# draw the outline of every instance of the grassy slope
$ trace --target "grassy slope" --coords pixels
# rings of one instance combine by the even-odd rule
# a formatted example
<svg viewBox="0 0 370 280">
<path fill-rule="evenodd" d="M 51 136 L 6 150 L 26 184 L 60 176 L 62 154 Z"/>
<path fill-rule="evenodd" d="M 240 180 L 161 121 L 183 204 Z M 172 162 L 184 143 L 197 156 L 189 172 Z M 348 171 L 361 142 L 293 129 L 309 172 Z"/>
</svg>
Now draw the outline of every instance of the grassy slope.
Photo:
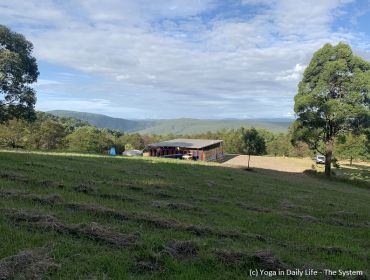
<svg viewBox="0 0 370 280">
<path fill-rule="evenodd" d="M 111 279 L 247 279 L 249 264 L 224 264 L 217 260 L 212 253 L 215 248 L 239 251 L 249 255 L 259 250 L 268 250 L 294 269 L 303 267 L 362 270 L 369 269 L 370 236 L 369 231 L 370 189 L 354 187 L 346 183 L 295 175 L 253 172 L 157 159 L 129 159 L 68 155 L 25 154 L 0 152 L 0 189 L 34 193 L 40 195 L 59 194 L 64 201 L 55 205 L 47 205 L 22 199 L 0 197 L 0 209 L 28 209 L 53 215 L 63 222 L 70 224 L 95 222 L 109 226 L 120 233 L 139 233 L 139 242 L 136 247 L 120 248 L 105 243 L 60 233 L 49 229 L 32 228 L 23 223 L 18 224 L 3 215 L 0 216 L 0 259 L 23 250 L 52 244 L 54 260 L 61 265 L 59 270 L 49 273 L 52 279 L 102 279 L 107 276 Z M 97 204 L 121 211 L 178 220 L 186 224 L 206 225 L 215 230 L 224 231 L 234 231 L 242 234 L 242 238 L 230 238 L 209 234 L 197 235 L 184 230 L 163 228 L 140 220 L 130 219 L 123 221 L 113 217 L 65 207 L 66 202 Z M 193 240 L 199 248 L 198 257 L 182 260 L 159 253 L 170 239 L 183 240 Z M 113 198 L 103 198 L 95 195 L 76 192 L 73 188 L 81 184 L 89 187 L 98 193 L 120 194 L 130 197 L 133 201 L 124 201 Z M 153 201 L 170 201 L 197 207 L 197 210 L 185 209 L 172 210 L 153 206 Z M 149 261 L 157 258 L 161 269 L 154 272 L 146 272 L 134 265 L 141 261 Z M 262 235 L 265 240 L 255 239 L 255 234 Z M 330 247 L 339 248 L 335 253 Z M 258 212 L 264 209 L 271 212 Z M 244 207 L 237 206 L 244 202 Z"/>
</svg>

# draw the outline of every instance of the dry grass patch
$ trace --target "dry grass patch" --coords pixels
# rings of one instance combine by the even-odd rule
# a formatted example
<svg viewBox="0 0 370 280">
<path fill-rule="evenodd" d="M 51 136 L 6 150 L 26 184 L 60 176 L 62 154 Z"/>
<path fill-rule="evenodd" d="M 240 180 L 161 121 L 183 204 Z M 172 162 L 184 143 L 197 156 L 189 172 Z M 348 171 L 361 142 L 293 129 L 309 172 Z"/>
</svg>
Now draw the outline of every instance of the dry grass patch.
<svg viewBox="0 0 370 280">
<path fill-rule="evenodd" d="M 98 205 L 70 203 L 65 206 L 74 209 L 84 211 L 88 211 L 97 214 L 101 214 L 111 216 L 121 220 L 121 219 L 128 220 L 133 220 L 139 222 L 144 222 L 159 228 L 172 229 L 183 231 L 187 231 L 199 236 L 208 235 L 215 235 L 220 237 L 229 238 L 240 238 L 244 237 L 249 238 L 253 238 L 262 241 L 266 240 L 262 236 L 258 235 L 250 234 L 242 234 L 237 232 L 229 231 L 225 231 L 214 229 L 210 227 L 201 225 L 188 224 L 172 219 L 168 219 L 156 216 L 151 215 L 146 213 L 127 213 Z"/>
<path fill-rule="evenodd" d="M 143 192 L 144 196 L 145 195 L 151 196 L 164 199 L 169 198 L 173 198 L 174 196 L 170 194 L 164 192 L 158 191 L 156 192 L 152 191 L 146 191 L 148 192 Z"/>
<path fill-rule="evenodd" d="M 272 271 L 283 270 L 287 269 L 289 267 L 271 252 L 269 251 L 259 251 L 252 255 L 250 259 L 259 267 L 259 268 Z"/>
<path fill-rule="evenodd" d="M 112 230 L 108 227 L 103 226 L 97 223 L 91 223 L 89 224 L 78 224 L 65 226 L 62 231 L 72 235 L 75 235 L 80 237 L 84 237 L 88 238 L 92 240 L 102 241 L 114 245 L 121 247 L 127 247 L 136 244 L 138 238 L 138 234 L 123 234 L 116 232 Z"/>
<path fill-rule="evenodd" d="M 61 183 L 49 180 L 40 180 L 39 183 L 41 185 L 44 187 L 53 188 L 63 189 L 65 187 L 63 183 Z"/>
<path fill-rule="evenodd" d="M 133 198 L 126 195 L 114 194 L 102 193 L 98 193 L 93 195 L 94 196 L 106 199 L 117 200 L 122 201 L 133 202 L 137 202 L 138 200 Z"/>
<path fill-rule="evenodd" d="M 128 190 L 129 189 L 133 191 L 142 192 L 145 190 L 141 187 L 135 186 L 128 186 Z"/>
<path fill-rule="evenodd" d="M 247 266 L 251 268 L 256 266 L 258 269 L 262 269 L 272 271 L 283 270 L 289 267 L 277 257 L 269 251 L 258 251 L 251 255 L 242 252 L 238 252 L 226 250 L 221 250 L 215 249 L 217 250 L 213 250 L 213 255 L 221 262 L 227 265 L 238 265 Z"/>
<path fill-rule="evenodd" d="M 53 216 L 34 213 L 26 213 L 22 211 L 7 211 L 6 215 L 12 220 L 17 223 L 21 224 L 25 224 L 39 228 L 45 228 L 54 230 L 58 232 L 70 235 L 75 236 L 86 238 L 93 240 L 100 241 L 121 247 L 125 247 L 130 246 L 136 244 L 138 238 L 138 234 L 122 234 L 113 230 L 108 227 L 103 226 L 97 223 L 83 224 L 67 224 L 63 223 L 58 220 Z"/>
<path fill-rule="evenodd" d="M 73 190 L 77 192 L 96 197 L 100 197 L 100 198 L 116 200 L 132 202 L 137 201 L 137 200 L 133 198 L 126 195 L 116 194 L 107 193 L 103 193 L 99 192 L 97 188 L 95 186 L 87 184 L 80 184 L 80 185 L 73 187 Z"/>
<path fill-rule="evenodd" d="M 132 269 L 131 269 L 133 272 L 140 273 L 144 272 L 149 273 L 147 272 L 152 273 L 156 272 L 161 271 L 164 269 L 163 266 L 160 261 L 159 262 L 156 258 L 152 258 L 148 260 L 147 259 L 143 260 L 141 260 L 139 259 L 134 262 L 134 265 Z"/>
<path fill-rule="evenodd" d="M 51 205 L 59 203 L 63 200 L 62 199 L 59 195 L 55 195 L 57 194 L 43 196 L 37 195 L 33 193 L 22 192 L 4 191 L 0 191 L 0 197 L 15 199 L 25 200 L 29 200 L 43 204 L 51 204 Z"/>
<path fill-rule="evenodd" d="M 65 206 L 72 209 L 77 210 L 87 211 L 96 214 L 100 215 L 102 214 L 107 216 L 111 216 L 117 219 L 124 220 L 128 220 L 130 217 L 130 215 L 121 211 L 119 211 L 99 205 L 89 204 L 69 203 L 65 205 Z"/>
<path fill-rule="evenodd" d="M 90 194 L 96 194 L 97 190 L 95 187 L 88 184 L 80 184 L 78 185 L 74 187 L 73 186 L 73 190 L 79 193 Z"/>
<path fill-rule="evenodd" d="M 15 172 L 7 171 L 0 171 L 0 178 L 6 179 L 8 180 L 20 182 L 27 183 L 31 180 L 26 176 L 21 174 L 19 174 Z"/>
<path fill-rule="evenodd" d="M 169 254 L 173 257 L 179 259 L 187 259 L 196 257 L 198 253 L 198 248 L 194 242 L 190 240 L 183 241 L 181 240 L 169 240 L 163 249 L 162 254 Z"/>
<path fill-rule="evenodd" d="M 210 227 L 201 225 L 188 224 L 180 222 L 176 220 L 168 219 L 152 216 L 148 214 L 138 214 L 135 219 L 139 221 L 148 223 L 157 227 L 165 228 L 169 228 L 177 230 L 190 232 L 196 235 L 200 236 L 209 235 L 213 235 L 226 238 L 241 238 L 246 235 L 240 233 L 231 231 L 226 231 L 214 229 Z"/>
<path fill-rule="evenodd" d="M 164 208 L 172 210 L 182 210 L 191 211 L 204 212 L 204 209 L 197 207 L 187 203 L 168 202 L 166 201 L 152 201 L 151 205 L 154 207 L 159 208 Z"/>
<path fill-rule="evenodd" d="M 352 223 L 336 218 L 328 218 L 320 219 L 316 217 L 309 215 L 299 215 L 289 212 L 281 212 L 284 216 L 292 218 L 301 220 L 305 222 L 315 223 L 320 224 L 325 224 L 329 225 L 340 226 L 356 228 L 369 228 L 370 224 L 366 223 L 367 222 L 361 223 Z"/>
<path fill-rule="evenodd" d="M 349 251 L 343 248 L 339 247 L 319 247 L 318 250 L 324 252 L 328 254 L 337 254 L 348 253 Z"/>
<path fill-rule="evenodd" d="M 271 212 L 271 210 L 266 208 L 253 206 L 245 204 L 245 203 L 240 202 L 236 204 L 241 208 L 246 210 L 258 212 L 267 213 Z"/>
<path fill-rule="evenodd" d="M 213 250 L 213 253 L 216 258 L 221 262 L 224 264 L 229 265 L 239 265 L 242 263 L 247 261 L 248 259 L 248 255 L 244 253 L 240 252 L 231 251 L 227 250 L 221 250 L 215 249 L 217 250 Z"/>
<path fill-rule="evenodd" d="M 31 279 L 29 280 L 38 279 L 44 279 L 44 275 L 46 274 L 49 269 L 55 269 L 59 267 L 49 255 L 50 252 L 44 248 L 37 248 L 39 249 L 27 250 L 20 252 L 16 255 L 10 256 L 0 260 L 0 280 L 13 279 Z"/>
</svg>

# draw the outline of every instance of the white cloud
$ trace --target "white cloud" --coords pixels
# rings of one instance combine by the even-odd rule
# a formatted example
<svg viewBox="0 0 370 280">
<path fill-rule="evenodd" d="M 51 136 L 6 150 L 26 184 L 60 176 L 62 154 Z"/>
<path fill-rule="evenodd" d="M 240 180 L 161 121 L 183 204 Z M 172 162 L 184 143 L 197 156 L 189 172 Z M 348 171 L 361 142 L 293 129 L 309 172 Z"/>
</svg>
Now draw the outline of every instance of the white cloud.
<svg viewBox="0 0 370 280">
<path fill-rule="evenodd" d="M 248 9 L 262 4 L 263 8 L 249 15 L 225 18 L 220 15 L 211 15 L 224 1 L 175 0 L 73 1 L 55 2 L 51 1 L 8 1 L 4 3 L 0 1 L 0 16 L 3 21 L 23 33 L 34 42 L 36 56 L 41 61 L 68 67 L 94 77 L 94 82 L 89 84 L 66 81 L 61 84 L 47 84 L 49 91 L 54 96 L 61 92 L 85 99 L 88 109 L 103 112 L 109 112 L 127 117 L 181 117 L 184 110 L 178 111 L 179 106 L 190 108 L 185 113 L 195 117 L 240 116 L 282 116 L 292 109 L 292 99 L 296 91 L 296 86 L 313 52 L 327 42 L 336 43 L 340 41 L 350 42 L 361 49 L 364 45 L 357 33 L 334 32 L 331 25 L 336 16 L 342 13 L 348 0 L 302 1 L 287 0 L 265 1 L 241 0 Z M 60 108 L 76 108 L 79 101 L 69 98 L 59 103 Z M 87 104 L 101 104 L 92 99 L 111 101 L 102 107 L 96 107 Z M 57 103 L 47 100 L 42 107 L 55 107 Z"/>
<path fill-rule="evenodd" d="M 66 105 L 72 109 L 70 110 L 99 110 L 103 109 L 107 107 L 111 104 L 111 100 L 99 99 L 94 99 L 88 100 L 76 98 L 65 98 L 61 97 L 59 98 L 52 98 L 47 100 L 47 102 L 43 101 L 40 101 L 38 105 L 41 110 L 48 110 L 59 109 L 60 107 L 61 106 Z"/>
<path fill-rule="evenodd" d="M 33 86 L 38 87 L 40 87 L 54 85 L 60 85 L 61 83 L 60 81 L 52 80 L 42 79 L 38 79 L 37 83 Z"/>
<path fill-rule="evenodd" d="M 297 64 L 296 64 L 294 68 L 290 70 L 286 71 L 283 71 L 279 76 L 275 78 L 275 80 L 280 81 L 298 81 L 301 77 L 306 67 L 305 65 Z"/>
</svg>

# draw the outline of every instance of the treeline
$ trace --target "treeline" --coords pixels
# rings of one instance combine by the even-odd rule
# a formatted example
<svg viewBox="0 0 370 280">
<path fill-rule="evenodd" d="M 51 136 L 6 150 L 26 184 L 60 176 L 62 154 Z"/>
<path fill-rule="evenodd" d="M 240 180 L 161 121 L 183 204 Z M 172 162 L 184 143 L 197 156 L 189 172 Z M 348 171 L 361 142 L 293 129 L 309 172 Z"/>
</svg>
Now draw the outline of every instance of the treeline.
<svg viewBox="0 0 370 280">
<path fill-rule="evenodd" d="M 273 133 L 264 129 L 257 129 L 259 135 L 263 137 L 265 144 L 265 152 L 261 154 L 275 156 L 298 157 L 313 157 L 317 152 L 310 149 L 306 143 L 299 141 L 292 141 L 293 133 L 291 129 L 286 133 Z M 341 160 L 345 159 L 352 160 L 370 161 L 370 140 L 368 136 L 364 134 L 355 135 L 349 133 L 337 138 L 335 141 L 334 155 L 336 159 Z M 184 136 L 184 138 L 216 139 L 220 139 L 224 140 L 224 149 L 226 153 L 230 153 L 247 154 L 245 144 L 244 135 L 248 129 L 242 128 L 237 129 L 225 129 L 214 133 L 210 132 L 188 136 Z"/>
<path fill-rule="evenodd" d="M 3 148 L 16 148 L 32 150 L 55 150 L 81 152 L 96 153 L 106 153 L 110 147 L 115 147 L 117 152 L 121 153 L 125 150 L 137 149 L 142 150 L 150 143 L 177 138 L 218 139 L 224 140 L 224 151 L 227 153 L 246 154 L 245 135 L 248 129 L 244 128 L 234 129 L 225 129 L 215 132 L 209 132 L 191 135 L 141 135 L 137 133 L 124 133 L 117 130 L 103 129 L 99 129 L 85 122 L 72 118 L 67 118 L 57 117 L 46 113 L 38 112 L 35 122 L 29 122 L 22 120 L 11 120 L 4 124 L 0 125 L 0 146 Z M 297 142 L 293 145 L 291 141 L 293 134 L 289 131 L 286 133 L 273 133 L 264 129 L 257 129 L 258 133 L 264 140 L 264 147 L 261 154 L 276 156 L 297 157 L 312 157 L 315 153 L 304 142 Z M 349 135 L 337 139 L 334 153 L 337 159 L 345 159 L 366 160 L 370 160 L 368 138 L 364 135 Z"/>
<path fill-rule="evenodd" d="M 56 150 L 97 153 L 103 153 L 113 146 L 120 152 L 126 149 L 144 149 L 145 145 L 142 137 L 138 134 L 125 134 L 117 130 L 99 129 L 85 122 L 72 118 L 59 117 L 41 112 L 37 112 L 35 121 L 31 122 L 23 120 L 11 120 L 6 123 L 0 125 L 0 146 L 3 148 L 14 148 L 32 150 Z"/>
<path fill-rule="evenodd" d="M 290 133 L 273 133 L 264 129 L 256 129 L 259 135 L 263 137 L 265 144 L 265 152 L 261 154 L 266 154 L 276 156 L 299 157 L 311 156 L 312 154 L 307 145 L 303 143 L 297 143 L 294 147 L 290 140 Z M 210 132 L 188 136 L 185 136 L 185 138 L 218 139 L 224 140 L 224 150 L 226 153 L 245 154 L 245 144 L 244 135 L 248 129 L 244 128 L 240 128 L 238 129 L 225 129 L 215 132 Z"/>
</svg>

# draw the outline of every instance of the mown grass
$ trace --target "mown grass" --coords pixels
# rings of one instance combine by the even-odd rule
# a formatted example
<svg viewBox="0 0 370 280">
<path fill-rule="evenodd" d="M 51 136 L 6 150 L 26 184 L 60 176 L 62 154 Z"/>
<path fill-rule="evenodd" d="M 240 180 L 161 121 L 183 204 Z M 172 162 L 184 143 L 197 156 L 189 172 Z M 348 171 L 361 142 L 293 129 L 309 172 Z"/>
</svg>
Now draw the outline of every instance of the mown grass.
<svg viewBox="0 0 370 280">
<path fill-rule="evenodd" d="M 306 175 L 259 171 L 251 172 L 220 167 L 215 164 L 203 164 L 172 160 L 145 158 L 118 158 L 72 154 L 9 153 L 0 152 L 0 235 L 0 259 L 15 255 L 24 250 L 42 247 L 47 248 L 58 267 L 51 268 L 41 277 L 55 279 L 249 279 L 249 268 L 262 268 L 265 264 L 255 259 L 256 252 L 268 252 L 289 268 L 340 269 L 362 270 L 369 274 L 370 246 L 370 189 L 358 187 L 350 182 L 333 181 Z M 119 246 L 81 234 L 73 234 L 57 230 L 57 226 L 46 226 L 31 220 L 23 221 L 17 220 L 18 213 L 51 215 L 64 225 L 92 224 L 109 228 L 110 232 L 137 236 L 137 241 L 129 246 Z M 177 255 L 167 248 L 170 240 L 190 241 L 197 252 L 189 256 L 182 252 Z M 60 196 L 55 202 L 47 203 L 33 199 L 30 194 L 45 198 L 54 195 Z M 229 261 L 221 260 L 215 252 L 221 251 L 228 252 Z M 95 210 L 83 208 L 86 204 L 93 205 Z M 71 203 L 82 204 L 81 208 L 71 207 Z M 243 257 L 237 258 L 230 252 L 237 252 Z M 119 215 L 126 215 L 125 220 Z"/>
<path fill-rule="evenodd" d="M 370 166 L 366 165 L 356 164 L 349 165 L 351 164 L 342 164 L 338 171 L 337 170 L 338 176 L 348 177 L 351 179 L 356 180 L 360 180 L 370 182 Z"/>
</svg>

